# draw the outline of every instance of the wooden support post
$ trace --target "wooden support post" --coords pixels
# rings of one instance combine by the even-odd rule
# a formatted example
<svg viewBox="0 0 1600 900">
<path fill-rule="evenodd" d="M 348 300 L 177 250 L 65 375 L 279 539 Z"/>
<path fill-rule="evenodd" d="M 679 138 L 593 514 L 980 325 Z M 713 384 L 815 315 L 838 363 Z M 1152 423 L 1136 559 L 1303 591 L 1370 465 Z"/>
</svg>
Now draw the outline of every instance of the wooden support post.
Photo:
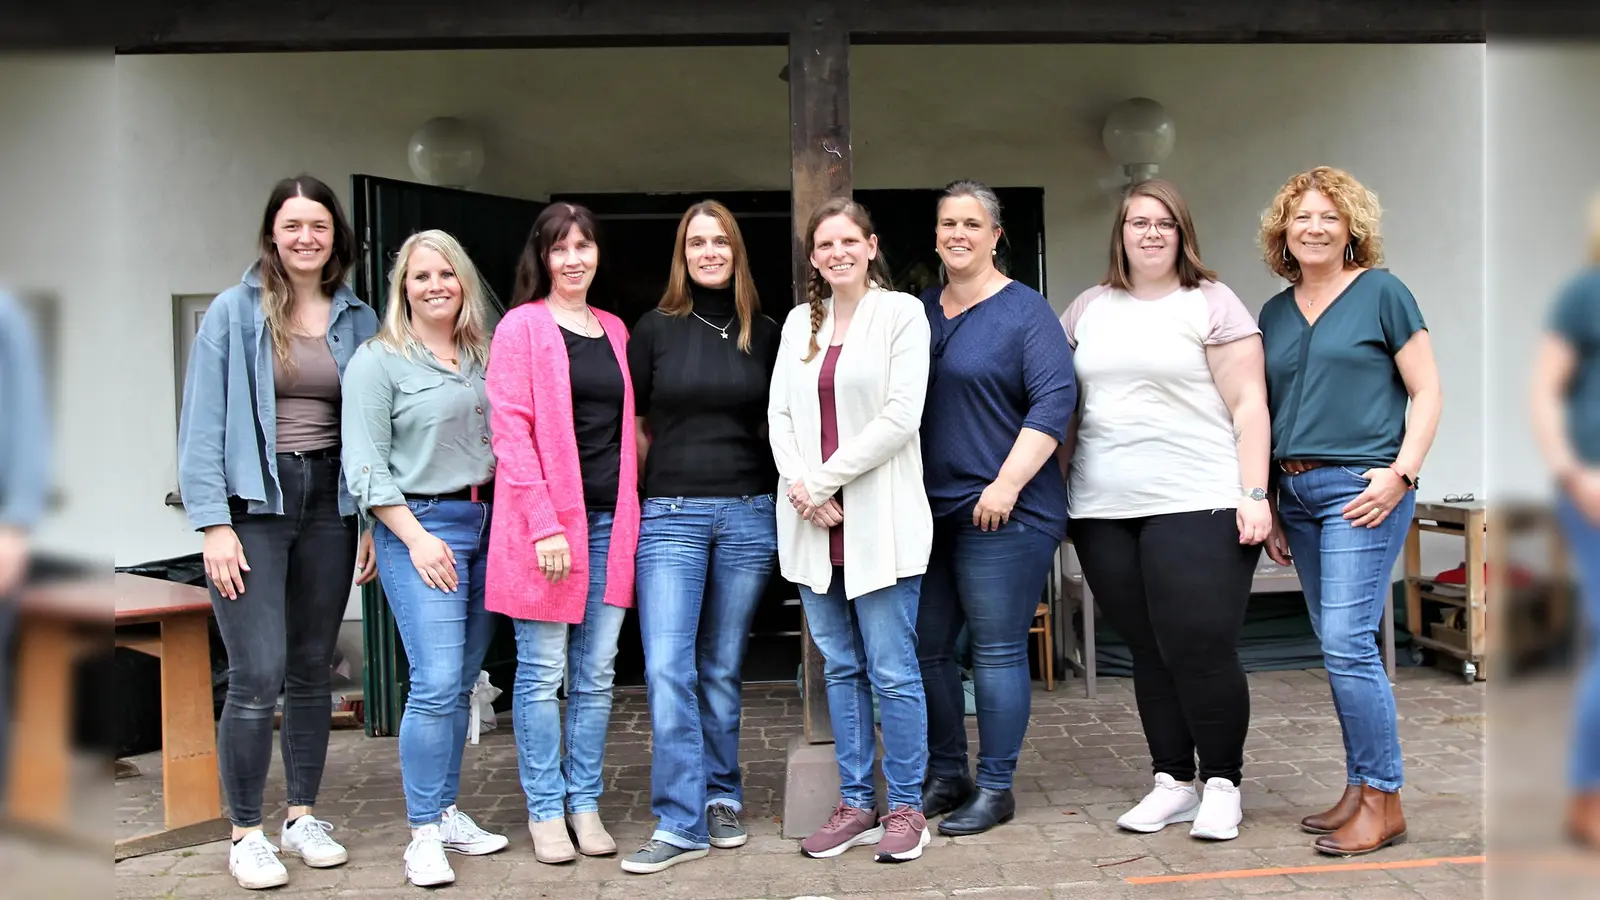
<svg viewBox="0 0 1600 900">
<path fill-rule="evenodd" d="M 810 267 L 805 255 L 806 237 L 802 232 L 815 209 L 832 197 L 851 195 L 851 154 L 849 116 L 849 33 L 831 4 L 815 4 L 789 38 L 789 80 L 790 90 L 794 303 L 806 303 L 805 283 Z M 805 625 L 802 629 L 804 735 L 809 743 L 831 743 L 833 739 L 826 701 L 822 658 Z"/>
</svg>

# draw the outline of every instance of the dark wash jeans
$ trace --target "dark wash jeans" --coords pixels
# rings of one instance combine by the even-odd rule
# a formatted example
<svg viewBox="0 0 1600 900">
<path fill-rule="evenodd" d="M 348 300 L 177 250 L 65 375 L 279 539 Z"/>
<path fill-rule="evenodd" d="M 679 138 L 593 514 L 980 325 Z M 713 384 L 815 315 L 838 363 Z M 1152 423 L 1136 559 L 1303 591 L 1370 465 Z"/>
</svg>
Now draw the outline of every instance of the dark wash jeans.
<svg viewBox="0 0 1600 900">
<path fill-rule="evenodd" d="M 1136 702 L 1152 760 L 1153 774 L 1165 773 L 1183 782 L 1194 780 L 1198 753 L 1200 778 L 1222 777 L 1239 785 L 1250 716 L 1249 686 L 1237 650 L 1262 545 L 1240 545 L 1235 509 L 1216 509 L 1120 519 L 1075 519 L 1071 527 L 1087 583 L 1104 615 L 1129 646 L 1133 661 Z"/>
<path fill-rule="evenodd" d="M 330 670 L 335 644 L 353 582 L 357 530 L 356 519 L 339 516 L 339 459 L 287 453 L 276 456 L 285 505 L 282 515 L 253 515 L 243 512 L 243 503 L 234 500 L 233 526 L 251 570 L 243 574 L 245 590 L 237 600 L 226 600 L 210 584 L 211 598 L 229 662 L 229 685 L 218 728 L 218 749 L 221 775 L 233 825 L 251 828 L 262 823 L 262 797 L 270 763 L 274 713 L 280 691 L 286 695 L 280 738 L 289 806 L 314 806 L 324 769 L 332 712 Z"/>
<path fill-rule="evenodd" d="M 1027 638 L 1059 544 L 1053 537 L 1014 518 L 997 530 L 985 532 L 972 524 L 971 509 L 935 520 L 931 560 L 923 579 L 916 621 L 918 658 L 926 697 L 929 753 L 927 775 L 946 779 L 958 777 L 968 766 L 964 695 L 955 658 L 955 643 L 964 623 L 969 633 L 980 743 L 976 779 L 980 787 L 1009 790 L 1028 723 L 1031 701 Z"/>
</svg>

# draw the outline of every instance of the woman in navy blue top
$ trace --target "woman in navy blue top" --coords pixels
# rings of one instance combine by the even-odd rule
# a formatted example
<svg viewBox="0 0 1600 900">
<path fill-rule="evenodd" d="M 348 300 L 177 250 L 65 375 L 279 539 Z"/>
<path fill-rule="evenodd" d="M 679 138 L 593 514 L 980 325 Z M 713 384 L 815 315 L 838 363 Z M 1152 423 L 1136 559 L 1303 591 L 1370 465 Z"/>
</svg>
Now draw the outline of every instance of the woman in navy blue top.
<svg viewBox="0 0 1600 900">
<path fill-rule="evenodd" d="M 1275 521 L 1267 552 L 1280 564 L 1294 563 L 1322 651 L 1347 754 L 1347 787 L 1333 808 L 1301 820 L 1304 830 L 1321 835 L 1314 847 L 1330 855 L 1349 856 L 1371 852 L 1404 838 L 1406 828 L 1399 797 L 1404 775 L 1393 692 L 1378 650 L 1377 635 L 1395 564 L 1414 513 L 1417 476 L 1435 435 L 1443 400 L 1428 332 L 1416 300 L 1402 282 L 1383 268 L 1377 198 L 1345 172 L 1322 166 L 1288 180 L 1263 218 L 1261 241 L 1268 267 L 1292 285 L 1266 302 L 1258 316 L 1264 344 L 1277 495 Z"/>
<path fill-rule="evenodd" d="M 1061 442 L 1078 397 L 1071 352 L 1065 333 L 1045 297 L 997 271 L 993 257 L 1001 231 L 999 200 L 990 188 L 972 181 L 949 185 L 938 207 L 936 242 L 948 283 L 929 289 L 922 298 L 931 323 L 932 363 L 921 432 L 925 482 L 934 520 L 933 552 L 924 580 L 917 621 L 918 653 L 927 702 L 929 757 L 922 807 L 928 819 L 948 812 L 938 828 L 943 835 L 979 834 L 1015 815 L 1012 779 L 1031 709 L 1027 636 L 1056 551 L 1067 532 L 1067 492 L 1061 470 L 1050 462 Z M 964 625 L 969 637 L 980 738 L 976 785 L 968 773 L 963 694 L 954 649 Z"/>
</svg>

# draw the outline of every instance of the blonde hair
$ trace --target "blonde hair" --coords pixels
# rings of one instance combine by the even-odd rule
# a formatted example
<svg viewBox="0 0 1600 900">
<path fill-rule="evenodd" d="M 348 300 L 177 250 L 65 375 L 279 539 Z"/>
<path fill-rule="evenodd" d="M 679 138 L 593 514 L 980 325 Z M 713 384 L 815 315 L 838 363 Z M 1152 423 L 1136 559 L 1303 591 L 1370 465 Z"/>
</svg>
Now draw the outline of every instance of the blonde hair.
<svg viewBox="0 0 1600 900">
<path fill-rule="evenodd" d="M 1380 226 L 1381 209 L 1377 196 L 1345 171 L 1326 166 L 1319 166 L 1289 179 L 1263 214 L 1259 238 L 1264 262 L 1275 275 L 1296 284 L 1301 276 L 1300 263 L 1287 250 L 1286 234 L 1297 205 L 1308 192 L 1317 191 L 1330 199 L 1348 228 L 1351 240 L 1346 249 L 1346 267 L 1374 268 L 1383 263 L 1383 253 Z"/>
<path fill-rule="evenodd" d="M 390 274 L 386 309 L 382 325 L 373 340 L 409 358 L 421 343 L 411 324 L 411 312 L 405 286 L 410 256 L 419 248 L 431 249 L 440 255 L 455 274 L 461 289 L 462 303 L 452 332 L 463 364 L 468 358 L 486 367 L 490 343 L 486 323 L 487 296 L 490 292 L 467 253 L 456 238 L 442 230 L 427 230 L 412 235 L 399 248 Z"/>
</svg>

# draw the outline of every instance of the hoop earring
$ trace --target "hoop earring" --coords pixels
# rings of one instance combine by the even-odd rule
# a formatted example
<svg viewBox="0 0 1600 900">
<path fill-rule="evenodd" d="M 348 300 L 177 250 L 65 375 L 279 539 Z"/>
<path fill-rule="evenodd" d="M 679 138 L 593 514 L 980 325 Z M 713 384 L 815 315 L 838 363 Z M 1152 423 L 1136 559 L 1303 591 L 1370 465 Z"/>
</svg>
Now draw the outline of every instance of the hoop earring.
<svg viewBox="0 0 1600 900">
<path fill-rule="evenodd" d="M 1287 244 L 1285 243 L 1281 252 L 1282 258 L 1285 263 L 1291 262 L 1291 257 L 1287 249 Z"/>
<path fill-rule="evenodd" d="M 1348 263 L 1354 262 L 1354 243 L 1347 243 L 1345 254 L 1345 261 Z"/>
</svg>

